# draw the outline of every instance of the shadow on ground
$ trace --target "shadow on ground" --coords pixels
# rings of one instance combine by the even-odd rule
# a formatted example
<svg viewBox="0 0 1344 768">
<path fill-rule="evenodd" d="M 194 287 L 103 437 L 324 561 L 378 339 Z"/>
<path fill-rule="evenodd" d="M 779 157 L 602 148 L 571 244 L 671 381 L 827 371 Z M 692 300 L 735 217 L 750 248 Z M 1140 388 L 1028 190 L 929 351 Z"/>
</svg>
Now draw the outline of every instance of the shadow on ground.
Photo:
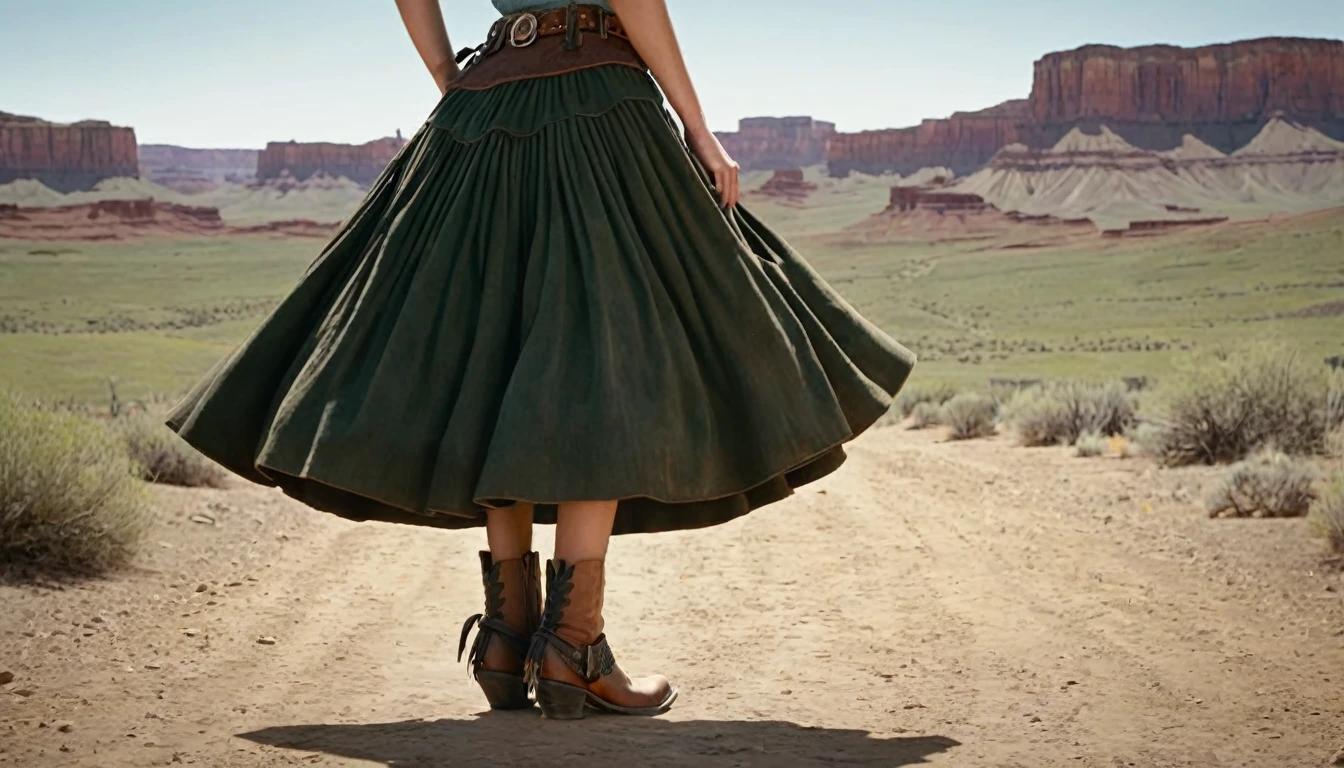
<svg viewBox="0 0 1344 768">
<path fill-rule="evenodd" d="M 817 764 L 855 766 L 903 766 L 925 763 L 927 757 L 960 745 L 957 741 L 941 736 L 877 738 L 862 730 L 814 728 L 783 722 L 677 721 L 594 716 L 579 722 L 546 721 L 533 712 L 487 712 L 472 720 L 409 721 L 385 723 L 276 726 L 238 735 L 242 738 L 267 745 L 381 763 L 391 767 L 477 765 L 610 765 L 628 768 L 657 765 L 736 766 L 812 766 Z"/>
</svg>

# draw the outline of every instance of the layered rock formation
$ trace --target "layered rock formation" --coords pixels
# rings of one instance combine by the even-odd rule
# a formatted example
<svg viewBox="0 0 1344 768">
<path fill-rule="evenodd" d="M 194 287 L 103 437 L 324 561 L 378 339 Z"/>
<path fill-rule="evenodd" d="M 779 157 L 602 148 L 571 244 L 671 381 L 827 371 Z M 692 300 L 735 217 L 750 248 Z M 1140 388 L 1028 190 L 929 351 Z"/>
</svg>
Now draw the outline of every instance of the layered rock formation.
<svg viewBox="0 0 1344 768">
<path fill-rule="evenodd" d="M 101 180 L 116 177 L 136 177 L 138 173 L 137 146 L 133 128 L 114 126 L 104 121 L 88 120 L 70 124 L 55 124 L 38 119 L 0 112 L 0 185 L 19 179 L 34 179 L 55 190 L 65 192 L 90 189 Z"/>
<path fill-rule="evenodd" d="M 1305 210 L 1344 203 L 1344 143 L 1330 138 L 1311 127 L 1295 124 L 1276 114 L 1247 145 L 1228 156 L 1193 136 L 1185 136 L 1177 149 L 1159 152 L 1136 147 L 1105 126 L 1095 135 L 1075 127 L 1050 149 L 1034 149 L 1018 143 L 1002 149 L 986 167 L 953 185 L 956 192 L 979 195 L 1003 210 L 1071 217 L 1088 216 L 1106 228 L 1126 227 L 1135 222 L 1200 218 L 1209 219 L 1210 211 Z"/>
<path fill-rule="evenodd" d="M 170 145 L 139 145 L 139 171 L 142 178 L 179 191 L 190 193 L 204 191 L 222 182 L 247 183 L 255 177 L 259 151 L 254 149 L 194 149 Z"/>
<path fill-rule="evenodd" d="M 279 179 L 288 172 L 295 180 L 302 181 L 319 174 L 326 174 L 335 178 L 347 178 L 363 186 L 370 185 L 406 142 L 398 131 L 398 136 L 380 139 L 360 145 L 325 143 L 272 142 L 258 155 L 256 169 L 257 180 Z"/>
<path fill-rule="evenodd" d="M 1270 38 L 1188 49 L 1172 46 L 1119 47 L 1094 45 L 1047 55 L 1037 62 L 1031 98 L 1007 103 L 983 112 L 956 114 L 946 120 L 930 120 L 911 128 L 836 135 L 826 157 L 831 175 L 842 176 L 852 171 L 908 173 L 926 165 L 944 164 L 962 176 L 985 164 L 1000 149 L 1016 142 L 1035 149 L 1050 148 L 1076 127 L 1095 135 L 1103 125 L 1139 149 L 1166 151 L 1180 146 L 1188 134 L 1227 154 L 1250 142 L 1275 114 L 1333 137 L 1344 138 L 1344 41 L 1292 38 Z"/>
<path fill-rule="evenodd" d="M 806 181 L 804 173 L 801 169 L 781 169 L 775 171 L 772 177 L 756 190 L 752 194 L 776 199 L 786 203 L 799 203 L 803 201 L 813 192 L 817 190 L 817 185 Z"/>
<path fill-rule="evenodd" d="M 0 203 L 0 241 L 7 238 L 44 241 L 117 241 L 149 236 L 189 237 L 254 235 L 329 238 L 339 224 L 301 219 L 269 222 L 250 226 L 229 226 L 223 220 L 217 208 L 176 204 L 144 199 L 131 200 L 106 200 L 62 206 L 25 206 Z"/>
<path fill-rule="evenodd" d="M 1294 38 L 1266 38 L 1190 49 L 1161 45 L 1133 48 L 1093 45 L 1066 52 L 1052 53 L 1037 61 L 1030 101 L 1033 128 L 1024 136 L 1030 144 L 1044 147 L 1078 126 L 1095 129 L 1101 122 L 1131 143 L 1146 149 L 1170 149 L 1180 144 L 1185 134 L 1193 135 L 1224 152 L 1232 152 L 1257 135 L 1271 113 L 1280 112 L 1289 120 L 1344 139 L 1344 41 Z"/>
<path fill-rule="evenodd" d="M 924 121 L 916 127 L 836 134 L 830 141 L 827 153 L 828 170 L 832 176 L 843 176 L 853 171 L 875 174 L 892 173 L 906 175 L 927 167 L 944 166 L 960 176 L 983 166 L 1001 147 L 1019 140 L 1019 126 L 1030 114 L 1027 100 L 1015 100 L 978 112 L 956 113 L 948 119 Z"/>
<path fill-rule="evenodd" d="M 1044 244 L 1037 234 L 1045 228 L 1049 230 L 1048 239 L 1075 237 L 1081 234 L 1095 234 L 1093 223 L 1085 219 L 1066 220 L 1048 215 L 1031 215 L 1013 211 L 1004 211 L 977 194 L 947 190 L 941 187 L 897 186 L 891 189 L 889 206 L 885 210 L 846 230 L 844 239 L 872 242 L 913 239 L 926 240 L 950 240 L 986 238 L 1013 232 L 1030 232 L 1034 244 Z"/>
<path fill-rule="evenodd" d="M 0 205 L 0 238 L 15 238 L 29 240 L 116 240 L 148 234 L 206 234 L 221 232 L 225 227 L 217 209 L 212 207 L 191 206 L 145 200 L 103 200 L 90 203 L 50 207 L 24 207 L 12 205 Z"/>
<path fill-rule="evenodd" d="M 739 130 L 735 132 L 716 132 L 717 136 L 727 151 L 745 171 L 790 169 L 819 164 L 825 161 L 827 140 L 835 134 L 835 124 L 803 116 L 787 117 L 765 117 L 745 118 L 739 121 Z"/>
</svg>

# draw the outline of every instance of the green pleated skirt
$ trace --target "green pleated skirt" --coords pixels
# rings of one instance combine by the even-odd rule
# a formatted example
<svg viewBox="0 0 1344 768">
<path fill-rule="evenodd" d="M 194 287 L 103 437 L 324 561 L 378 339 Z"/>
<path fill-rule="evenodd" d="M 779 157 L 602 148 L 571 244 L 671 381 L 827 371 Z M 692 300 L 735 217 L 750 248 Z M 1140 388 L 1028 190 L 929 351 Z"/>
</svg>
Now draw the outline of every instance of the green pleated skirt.
<svg viewBox="0 0 1344 768">
<path fill-rule="evenodd" d="M 275 486 L 312 507 L 347 518 L 455 528 L 484 525 L 487 509 L 534 501 L 537 522 L 554 523 L 557 502 L 619 500 L 615 534 L 707 527 L 741 516 L 835 470 L 845 459 L 842 446 L 884 414 L 914 366 L 914 355 L 859 315 L 779 237 L 741 206 L 726 212 L 664 109 L 660 92 L 647 73 L 623 66 L 604 66 L 472 91 L 451 91 L 372 186 L 367 197 L 276 310 L 173 409 L 167 423 L 197 449 L 248 480 Z"/>
</svg>

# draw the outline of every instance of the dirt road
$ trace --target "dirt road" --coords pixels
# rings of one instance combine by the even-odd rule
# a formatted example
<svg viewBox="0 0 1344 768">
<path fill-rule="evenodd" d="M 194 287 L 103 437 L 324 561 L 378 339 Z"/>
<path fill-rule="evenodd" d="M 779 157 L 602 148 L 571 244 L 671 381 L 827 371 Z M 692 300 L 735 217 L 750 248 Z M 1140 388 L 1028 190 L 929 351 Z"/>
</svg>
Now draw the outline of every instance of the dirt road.
<svg viewBox="0 0 1344 768">
<path fill-rule="evenodd" d="M 240 483 L 220 491 L 159 490 L 163 516 L 136 571 L 108 581 L 64 588 L 0 587 L 0 671 L 15 674 L 0 690 L 0 766 L 249 766 L 622 765 L 1273 766 L 1323 766 L 1344 746 L 1344 577 L 1326 568 L 1304 521 L 1210 521 L 1198 507 L 1210 470 L 1160 471 L 1142 460 L 1076 459 L 1062 449 L 1023 449 L 1003 437 L 961 445 L 895 428 L 875 431 L 854 444 L 848 466 L 795 498 L 718 529 L 618 539 L 612 547 L 607 618 L 613 649 L 628 671 L 662 670 L 682 689 L 672 713 L 653 721 L 600 717 L 560 724 L 529 713 L 490 713 L 454 658 L 457 629 L 482 604 L 474 555 L 483 535 L 350 524 L 306 511 L 280 495 Z"/>
</svg>

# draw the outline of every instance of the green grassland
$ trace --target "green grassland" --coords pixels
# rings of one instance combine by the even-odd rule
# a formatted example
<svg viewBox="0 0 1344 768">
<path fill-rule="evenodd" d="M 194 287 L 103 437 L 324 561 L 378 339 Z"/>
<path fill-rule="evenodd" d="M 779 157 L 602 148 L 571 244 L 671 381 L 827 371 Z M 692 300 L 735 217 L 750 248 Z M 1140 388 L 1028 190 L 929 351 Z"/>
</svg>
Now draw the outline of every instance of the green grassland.
<svg viewBox="0 0 1344 768">
<path fill-rule="evenodd" d="M 1322 213 L 1277 223 L 1243 223 L 1159 237 L 1112 240 L 1089 238 L 1068 247 L 1005 250 L 993 241 L 843 245 L 827 235 L 859 221 L 884 205 L 888 183 L 861 178 L 844 182 L 822 181 L 822 189 L 801 209 L 748 196 L 747 203 L 758 216 L 782 232 L 865 315 L 920 354 L 919 379 L 981 386 L 990 377 L 1103 377 L 1145 375 L 1162 378 L 1210 349 L 1257 340 L 1286 341 L 1313 357 L 1344 354 L 1344 314 L 1337 302 L 1344 301 L 1344 212 Z M 50 400 L 106 402 L 108 378 L 117 377 L 122 398 L 172 398 L 245 336 L 290 289 L 321 248 L 320 240 L 253 237 L 226 239 L 148 239 L 115 243 L 34 243 L 0 239 L 0 388 Z"/>
</svg>

